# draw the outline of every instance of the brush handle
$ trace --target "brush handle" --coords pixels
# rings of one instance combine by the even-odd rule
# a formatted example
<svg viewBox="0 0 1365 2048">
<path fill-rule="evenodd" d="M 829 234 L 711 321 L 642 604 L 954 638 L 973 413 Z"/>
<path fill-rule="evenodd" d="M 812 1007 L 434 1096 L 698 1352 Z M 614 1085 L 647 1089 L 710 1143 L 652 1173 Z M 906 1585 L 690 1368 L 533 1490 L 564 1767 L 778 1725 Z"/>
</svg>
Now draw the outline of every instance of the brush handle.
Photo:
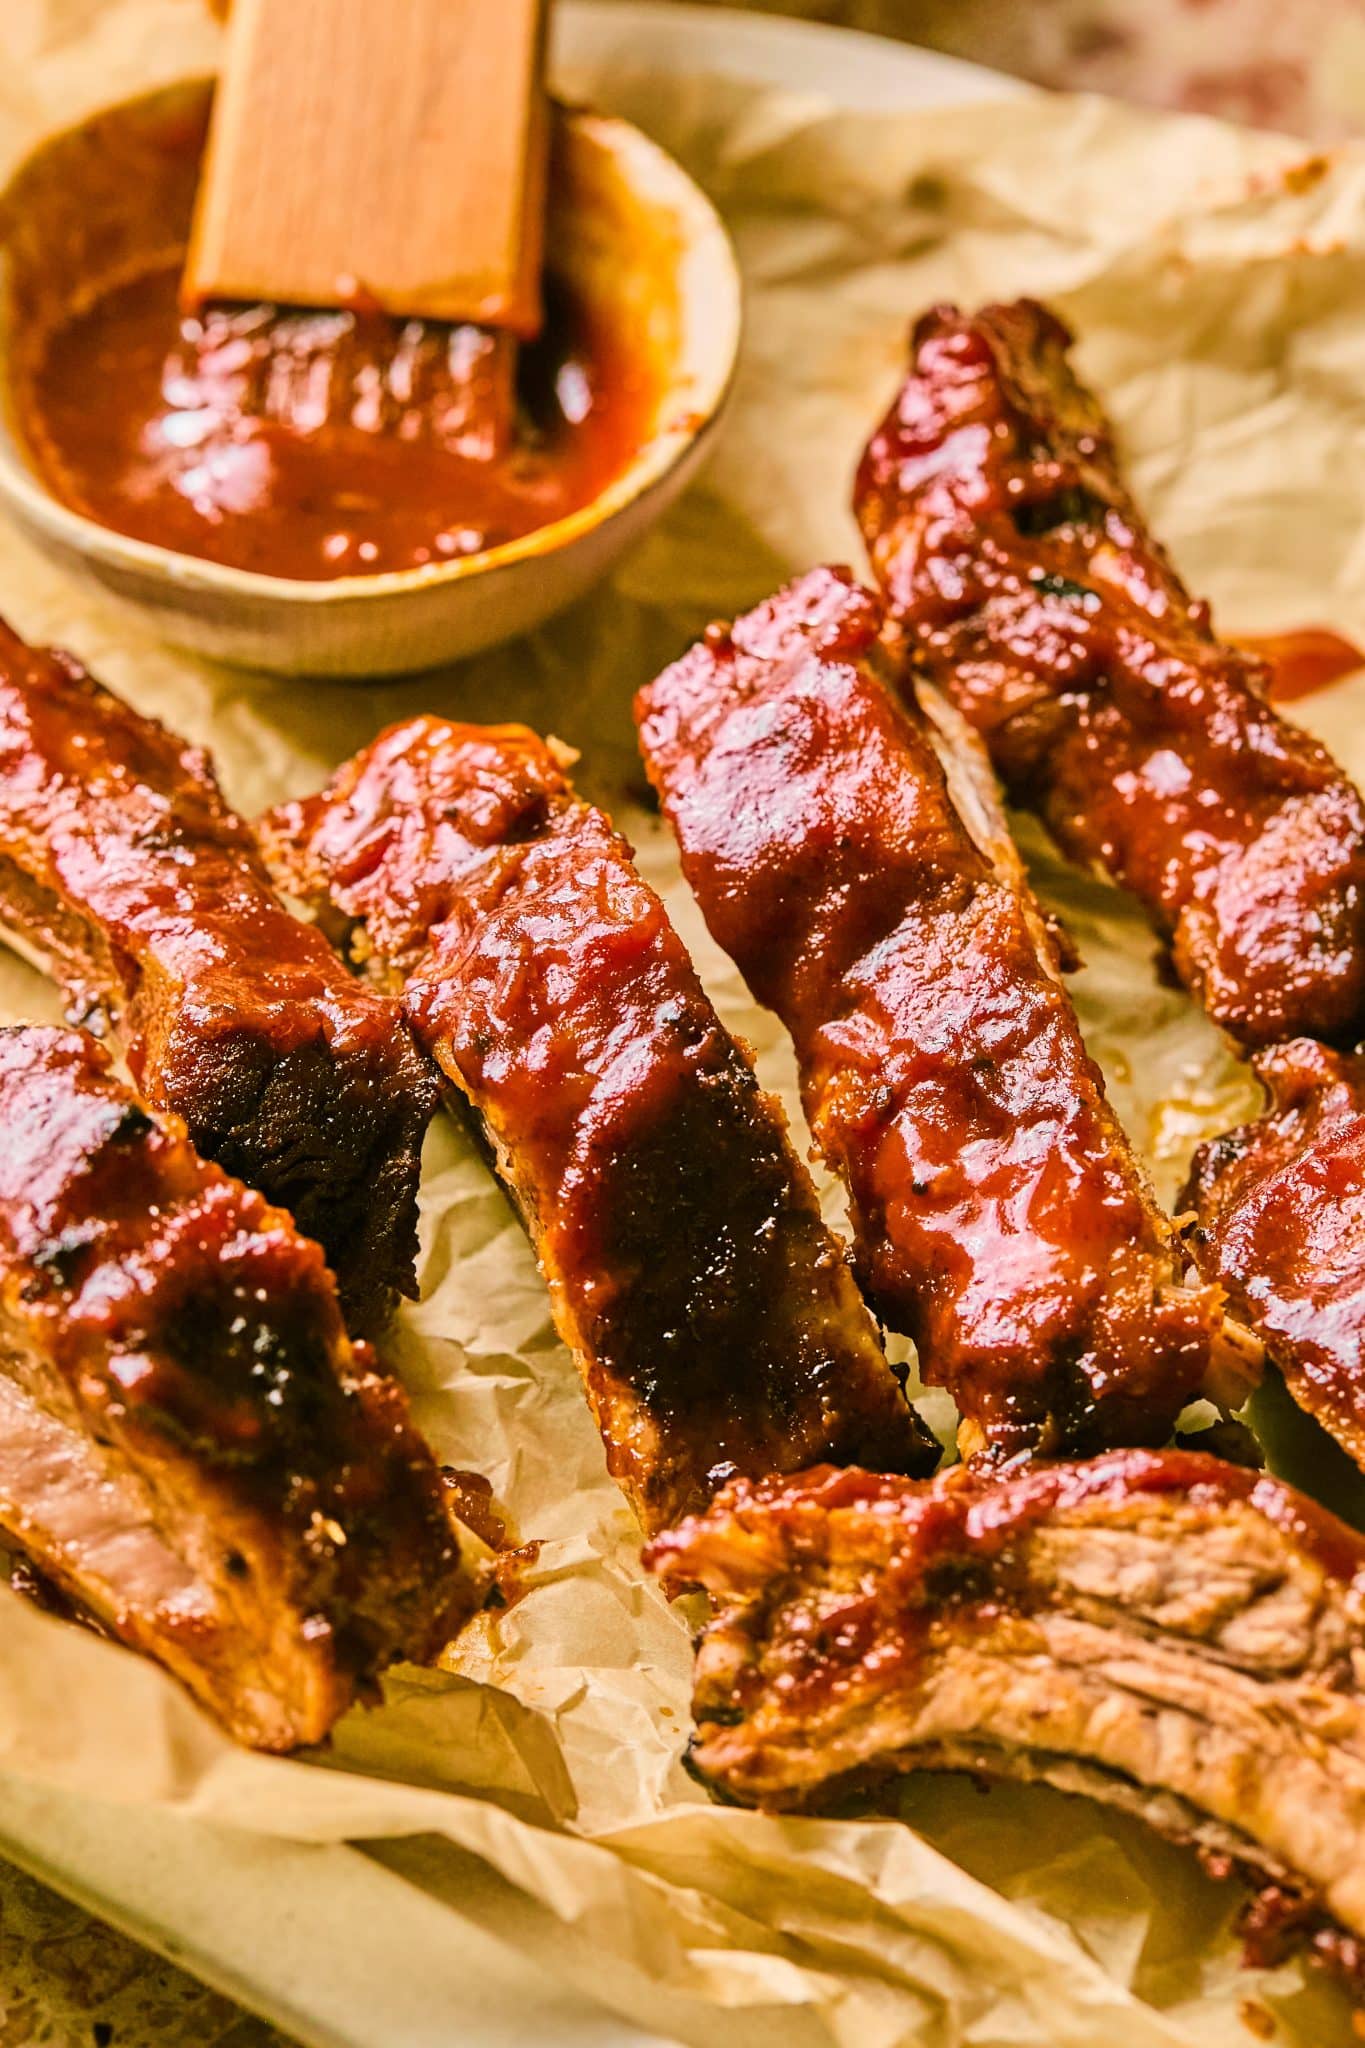
<svg viewBox="0 0 1365 2048">
<path fill-rule="evenodd" d="M 548 121 L 543 83 L 546 0 L 234 0 L 185 275 L 186 303 L 216 298 L 313 306 L 375 305 L 395 314 L 503 328 L 526 338 L 538 330 Z"/>
</svg>

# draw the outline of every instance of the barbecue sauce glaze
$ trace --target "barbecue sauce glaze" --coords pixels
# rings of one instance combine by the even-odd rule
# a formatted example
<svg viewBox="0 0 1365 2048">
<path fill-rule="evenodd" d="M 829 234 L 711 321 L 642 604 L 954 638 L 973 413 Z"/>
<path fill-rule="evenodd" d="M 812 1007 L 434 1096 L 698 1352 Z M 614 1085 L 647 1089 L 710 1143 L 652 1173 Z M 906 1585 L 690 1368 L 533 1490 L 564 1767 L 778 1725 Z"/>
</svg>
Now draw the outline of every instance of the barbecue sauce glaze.
<svg viewBox="0 0 1365 2048">
<path fill-rule="evenodd" d="M 595 499 L 646 438 L 655 394 L 648 365 L 556 279 L 547 278 L 547 324 L 512 367 L 510 341 L 478 329 L 399 321 L 373 310 L 289 312 L 266 306 L 181 311 L 178 260 L 111 282 L 26 341 L 14 360 L 15 401 L 36 468 L 55 495 L 75 511 L 137 539 L 243 570 L 308 580 L 418 569 L 498 546 L 561 519 Z"/>
</svg>

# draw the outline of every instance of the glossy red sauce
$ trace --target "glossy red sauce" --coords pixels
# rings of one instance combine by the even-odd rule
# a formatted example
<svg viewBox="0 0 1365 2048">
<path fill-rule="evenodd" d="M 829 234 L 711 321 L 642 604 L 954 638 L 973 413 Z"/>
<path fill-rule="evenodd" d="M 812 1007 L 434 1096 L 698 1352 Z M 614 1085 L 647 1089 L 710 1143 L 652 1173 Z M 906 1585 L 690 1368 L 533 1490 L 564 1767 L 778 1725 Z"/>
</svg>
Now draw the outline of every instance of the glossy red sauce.
<svg viewBox="0 0 1365 2048">
<path fill-rule="evenodd" d="M 393 1045 L 393 1007 L 347 972 L 317 930 L 290 915 L 274 895 L 248 829 L 224 801 L 205 758 L 154 721 L 142 717 L 59 652 L 29 647 L 0 624 L 0 825 L 9 862 L 67 905 L 69 916 L 102 931 L 118 968 L 102 975 L 95 945 L 89 974 L 76 963 L 67 984 L 73 1002 L 88 1010 L 128 1008 L 129 1066 L 160 1107 L 158 1073 L 180 1048 L 159 1017 L 160 1035 L 143 1028 L 143 1008 L 127 1002 L 119 978 L 144 969 L 164 1000 L 183 990 L 200 1012 L 269 1031 L 276 1056 L 319 1040 L 354 1049 Z"/>
<path fill-rule="evenodd" d="M 1161 1439 L 1207 1368 L 1216 1297 L 1179 1286 L 1176 1255 L 1088 1058 L 1065 990 L 1039 951 L 1023 902 L 997 877 L 955 810 L 927 732 L 897 705 L 875 654 L 881 610 L 844 570 L 814 570 L 727 630 L 719 626 L 640 694 L 637 710 L 645 765 L 678 840 L 684 871 L 710 927 L 760 1002 L 776 1011 L 794 1040 L 811 1134 L 850 1192 L 857 1269 L 877 1313 L 916 1343 L 926 1384 L 943 1385 L 996 1451 Z"/>
<path fill-rule="evenodd" d="M 1365 1398 L 1360 1369 L 1365 1340 L 1365 1060 L 1301 1038 L 1261 1054 L 1254 1063 L 1257 1075 L 1270 1093 L 1270 1104 L 1259 1118 L 1199 1148 L 1180 1204 L 1197 1215 L 1194 1254 L 1207 1279 L 1225 1288 L 1230 1312 L 1263 1339 L 1295 1401 L 1321 1423 L 1358 1464 L 1365 1466 Z"/>
<path fill-rule="evenodd" d="M 0 1113 L 7 1140 L 0 1152 L 0 1278 L 14 1287 L 27 1328 L 45 1332 L 44 1349 L 88 1401 L 114 1400 L 122 1427 L 146 1414 L 209 1464 L 233 1467 L 240 1492 L 261 1499 L 276 1491 L 307 1519 L 314 1502 L 308 1466 L 319 1460 L 330 1511 L 369 1509 L 392 1496 L 394 1451 L 403 1447 L 398 1419 L 372 1431 L 349 1383 L 373 1364 L 368 1347 L 347 1342 L 333 1279 L 316 1244 L 298 1234 L 286 1214 L 194 1154 L 179 1125 L 154 1119 L 111 1072 L 109 1057 L 85 1034 L 39 1027 L 0 1031 Z"/>
<path fill-rule="evenodd" d="M 1069 365 L 1070 333 L 1044 306 L 1022 300 L 969 315 L 941 306 L 916 324 L 908 376 L 864 453 L 855 492 L 856 511 L 893 616 L 919 669 L 946 692 L 982 736 L 1012 800 L 1039 815 L 1069 859 L 1104 871 L 1145 906 L 1179 976 L 1216 1022 L 1249 1048 L 1300 1035 L 1357 1043 L 1365 1026 L 1365 802 L 1323 747 L 1265 703 L 1268 668 L 1215 635 L 1208 605 L 1190 594 L 1147 529 L 1124 480 L 1109 422 Z"/>
<path fill-rule="evenodd" d="M 650 1529 L 707 1499 L 728 1473 L 791 1469 L 821 1458 L 923 1470 L 938 1452 L 903 1400 L 779 1117 L 712 1008 L 678 935 L 606 815 L 576 797 L 553 750 L 525 727 L 458 725 L 427 716 L 396 725 L 340 770 L 328 792 L 278 809 L 261 827 L 278 876 L 297 895 L 363 923 L 370 953 L 404 977 L 404 1006 L 419 1040 L 476 1114 L 532 1234 L 562 1334 L 577 1356 L 615 1475 Z"/>
<path fill-rule="evenodd" d="M 1329 629 L 1311 627 L 1264 635 L 1239 635 L 1235 644 L 1266 662 L 1272 671 L 1268 694 L 1272 702 L 1285 703 L 1306 697 L 1365 667 L 1365 653 L 1348 640 Z"/>
<path fill-rule="evenodd" d="M 520 351 L 513 390 L 510 344 L 471 328 L 447 329 L 364 311 L 281 314 L 269 307 L 221 309 L 184 317 L 177 302 L 179 264 L 166 263 L 108 287 L 32 341 L 15 365 L 15 398 L 35 464 L 54 494 L 76 511 L 135 538 L 241 569 L 306 580 L 414 569 L 482 551 L 539 529 L 592 501 L 646 439 L 656 391 L 645 354 L 608 331 L 561 285 L 547 279 L 547 323 L 541 338 Z"/>
</svg>

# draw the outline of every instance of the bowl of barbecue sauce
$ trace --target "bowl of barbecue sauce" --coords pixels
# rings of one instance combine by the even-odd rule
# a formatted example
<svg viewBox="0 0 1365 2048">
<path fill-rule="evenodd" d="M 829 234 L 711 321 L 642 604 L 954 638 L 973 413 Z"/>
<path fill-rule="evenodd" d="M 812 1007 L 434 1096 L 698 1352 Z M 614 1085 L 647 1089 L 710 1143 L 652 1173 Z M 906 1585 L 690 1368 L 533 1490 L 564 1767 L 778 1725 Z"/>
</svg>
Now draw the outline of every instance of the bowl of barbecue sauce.
<svg viewBox="0 0 1365 2048">
<path fill-rule="evenodd" d="M 677 164 L 630 124 L 582 110 L 554 109 L 542 332 L 516 349 L 479 329 L 394 320 L 362 299 L 342 312 L 226 306 L 184 313 L 177 291 L 212 100 L 212 81 L 195 80 L 122 103 L 43 143 L 0 195 L 0 498 L 48 552 L 148 611 L 166 638 L 221 659 L 285 672 L 364 676 L 438 666 L 529 630 L 587 590 L 685 487 L 725 406 L 740 335 L 740 288 L 732 247 L 710 204 Z"/>
</svg>

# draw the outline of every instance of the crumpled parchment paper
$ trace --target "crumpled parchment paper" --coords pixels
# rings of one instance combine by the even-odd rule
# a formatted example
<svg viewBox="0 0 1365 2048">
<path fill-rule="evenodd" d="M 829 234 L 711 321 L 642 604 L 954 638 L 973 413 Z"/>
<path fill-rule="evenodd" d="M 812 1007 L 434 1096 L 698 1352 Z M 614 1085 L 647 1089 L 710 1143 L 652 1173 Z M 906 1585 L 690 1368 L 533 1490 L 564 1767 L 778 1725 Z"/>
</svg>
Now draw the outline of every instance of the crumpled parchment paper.
<svg viewBox="0 0 1365 2048">
<path fill-rule="evenodd" d="M 0 1595 L 0 1764 L 7 1771 L 297 1840 L 357 1840 L 439 1899 L 445 1861 L 470 1850 L 562 1921 L 595 1994 L 660 2031 L 712 2048 L 889 2048 L 911 2043 L 1117 2048 L 1246 2043 L 1272 2013 L 1282 2042 L 1350 2039 L 1346 2002 L 1314 1972 L 1242 1973 L 1230 1925 L 1238 1899 L 1140 1827 L 1047 1792 L 914 1777 L 894 1817 L 780 1821 L 712 1807 L 679 1767 L 688 1724 L 689 1635 L 637 1566 L 637 1531 L 613 1485 L 525 1240 L 462 1131 L 443 1117 L 430 1140 L 424 1188 L 422 1303 L 404 1312 L 389 1351 L 441 1456 L 486 1472 L 522 1535 L 544 1543 L 525 1602 L 464 1640 L 443 1672 L 396 1674 L 381 1710 L 351 1715 L 328 1755 L 283 1762 L 236 1751 L 155 1666 Z M 731 223 L 748 281 L 748 334 L 734 411 L 708 476 L 602 589 L 547 631 L 452 672 L 369 687 L 288 682 L 229 672 L 178 654 L 0 529 L 0 607 L 28 637 L 69 645 L 117 690 L 214 750 L 228 794 L 245 813 L 303 788 L 386 723 L 423 707 L 470 718 L 521 718 L 581 748 L 580 784 L 624 823 L 693 948 L 717 1002 L 795 1113 L 792 1065 L 774 1021 L 754 1010 L 705 934 L 643 793 L 628 710 L 632 690 L 701 628 L 818 558 L 858 559 L 846 498 L 853 461 L 899 374 L 907 320 L 934 297 L 1048 296 L 1082 334 L 1081 363 L 1112 405 L 1155 526 L 1234 632 L 1323 623 L 1365 640 L 1365 155 L 1310 161 L 1290 142 L 1089 101 L 1025 99 L 978 109 L 875 119 L 713 78 L 681 81 L 617 75 L 564 82 L 652 131 L 705 183 Z M 1064 872 L 1023 828 L 1042 895 L 1067 915 L 1088 961 L 1073 987 L 1122 1116 L 1170 1197 L 1194 1142 L 1250 1112 L 1256 1091 L 1188 1001 L 1157 983 L 1147 932 L 1110 889 Z M 0 22 L 0 157 L 107 97 L 210 65 L 214 35 L 193 0 L 8 0 Z M 1312 699 L 1303 715 L 1365 773 L 1365 681 Z M 1289 1429 L 1284 1462 L 1358 1514 L 1365 1490 L 1332 1466 L 1313 1433 Z M 0 960 L 0 1014 L 55 1019 L 57 1000 L 37 975 Z"/>
</svg>

